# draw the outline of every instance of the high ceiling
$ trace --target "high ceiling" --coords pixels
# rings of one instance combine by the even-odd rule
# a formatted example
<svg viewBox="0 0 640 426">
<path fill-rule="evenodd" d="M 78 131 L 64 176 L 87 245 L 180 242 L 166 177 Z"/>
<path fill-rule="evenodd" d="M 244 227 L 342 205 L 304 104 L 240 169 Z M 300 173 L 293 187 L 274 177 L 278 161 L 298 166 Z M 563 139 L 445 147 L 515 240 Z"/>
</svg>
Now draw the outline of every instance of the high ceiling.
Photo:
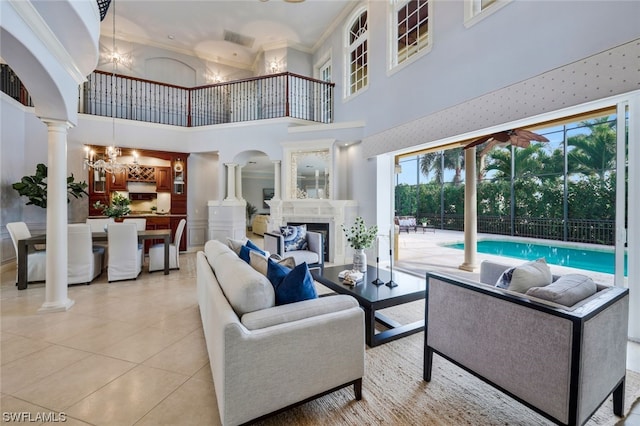
<svg viewBox="0 0 640 426">
<path fill-rule="evenodd" d="M 280 0 L 184 1 L 114 0 L 101 26 L 101 35 L 111 37 L 113 33 L 113 14 L 115 9 L 115 25 L 116 39 L 159 47 L 199 57 L 206 60 L 249 70 L 254 64 L 255 57 L 260 51 L 289 46 L 310 53 L 321 44 L 326 31 L 342 19 L 343 15 L 351 11 L 357 2 L 352 0 L 308 0 L 296 3 Z M 246 41 L 244 46 L 227 40 Z"/>
</svg>

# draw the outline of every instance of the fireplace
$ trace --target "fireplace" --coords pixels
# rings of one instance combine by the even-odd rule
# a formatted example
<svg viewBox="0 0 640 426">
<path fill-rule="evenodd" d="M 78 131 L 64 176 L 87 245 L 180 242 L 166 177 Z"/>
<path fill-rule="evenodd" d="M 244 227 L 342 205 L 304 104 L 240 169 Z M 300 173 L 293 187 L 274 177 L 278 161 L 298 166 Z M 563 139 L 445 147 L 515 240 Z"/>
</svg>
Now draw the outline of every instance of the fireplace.
<svg viewBox="0 0 640 426">
<path fill-rule="evenodd" d="M 344 234 L 341 227 L 345 223 L 352 223 L 357 215 L 358 206 L 356 201 L 350 200 L 315 199 L 273 200 L 266 201 L 270 206 L 270 226 L 275 229 L 285 224 L 306 224 L 308 230 L 322 232 L 325 236 L 325 250 L 324 257 L 327 262 L 338 264 L 344 264 L 346 243 Z"/>
<path fill-rule="evenodd" d="M 329 258 L 330 236 L 330 227 L 329 223 L 317 223 L 287 222 L 287 225 L 295 226 L 300 225 L 306 225 L 307 231 L 311 231 L 320 233 L 323 235 L 324 243 L 324 261 L 329 263 L 330 256 Z"/>
</svg>

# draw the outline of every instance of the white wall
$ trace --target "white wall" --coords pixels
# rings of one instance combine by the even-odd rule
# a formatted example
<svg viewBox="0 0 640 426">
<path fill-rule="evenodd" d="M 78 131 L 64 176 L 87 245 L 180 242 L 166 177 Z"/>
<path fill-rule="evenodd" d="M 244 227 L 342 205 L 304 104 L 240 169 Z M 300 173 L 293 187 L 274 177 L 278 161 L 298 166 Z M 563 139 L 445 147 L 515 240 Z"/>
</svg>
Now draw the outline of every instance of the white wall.
<svg viewBox="0 0 640 426">
<path fill-rule="evenodd" d="M 640 2 L 616 1 L 601 2 L 587 1 L 514 1 L 470 28 L 463 27 L 463 1 L 435 1 L 430 24 L 433 40 L 433 50 L 412 64 L 394 73 L 388 73 L 387 34 L 388 19 L 387 2 L 374 1 L 368 2 L 369 48 L 369 88 L 347 101 L 343 101 L 343 24 L 338 25 L 336 31 L 318 51 L 318 55 L 329 49 L 333 51 L 333 74 L 336 85 L 336 116 L 345 121 L 366 119 L 365 137 L 480 96 L 640 37 L 640 28 L 637 24 L 637 18 L 640 14 Z"/>
<path fill-rule="evenodd" d="M 262 177 L 243 176 L 242 183 L 243 194 L 243 198 L 257 208 L 257 214 L 269 214 L 269 208 L 263 205 L 263 189 L 267 188 L 274 189 L 273 175 L 270 178 Z"/>
<path fill-rule="evenodd" d="M 189 87 L 211 84 L 205 77 L 207 72 L 220 74 L 226 81 L 241 79 L 253 76 L 253 71 L 208 61 L 204 59 L 152 46 L 148 46 L 116 39 L 116 49 L 119 53 L 128 54 L 132 57 L 131 67 L 117 66 L 116 73 L 133 77 L 150 79 L 170 84 L 183 85 Z M 101 57 L 97 69 L 110 73 L 114 71 L 112 63 L 104 56 L 112 50 L 113 38 L 106 36 L 100 36 L 100 43 Z M 174 64 L 174 69 L 165 69 L 158 72 L 152 71 L 152 75 L 148 74 L 149 70 L 147 64 L 151 61 L 160 59 L 177 61 L 185 65 Z M 191 68 L 194 72 L 195 82 L 184 77 L 185 67 Z"/>
</svg>

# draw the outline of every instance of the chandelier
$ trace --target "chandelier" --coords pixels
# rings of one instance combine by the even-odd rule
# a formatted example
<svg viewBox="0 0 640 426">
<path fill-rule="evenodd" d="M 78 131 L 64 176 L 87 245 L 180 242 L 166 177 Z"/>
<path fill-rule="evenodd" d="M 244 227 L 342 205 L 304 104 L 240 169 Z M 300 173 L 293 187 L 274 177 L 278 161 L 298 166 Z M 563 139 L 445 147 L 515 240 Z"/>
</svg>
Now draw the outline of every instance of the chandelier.
<svg viewBox="0 0 640 426">
<path fill-rule="evenodd" d="M 136 172 L 140 170 L 139 165 L 137 151 L 132 151 L 133 160 L 132 163 L 119 163 L 117 158 L 123 154 L 119 147 L 111 146 L 105 147 L 104 156 L 101 156 L 88 146 L 85 146 L 84 164 L 85 168 L 89 167 L 99 172 L 107 172 L 111 174 L 113 179 L 115 174 L 126 172 Z"/>
<path fill-rule="evenodd" d="M 111 60 L 112 64 L 111 87 L 111 105 L 112 127 L 112 137 L 113 145 L 109 146 L 105 148 L 104 155 L 100 155 L 88 146 L 85 146 L 84 163 L 84 168 L 89 167 L 98 172 L 112 174 L 112 179 L 115 179 L 115 174 L 126 172 L 135 172 L 139 171 L 138 157 L 135 151 L 132 152 L 133 158 L 133 162 L 129 164 L 118 163 L 118 157 L 122 155 L 121 149 L 115 145 L 115 115 L 117 94 L 116 75 L 116 70 L 118 63 L 125 64 L 126 57 L 118 54 L 116 48 L 116 0 L 111 0 L 112 18 L 112 55 Z"/>
</svg>

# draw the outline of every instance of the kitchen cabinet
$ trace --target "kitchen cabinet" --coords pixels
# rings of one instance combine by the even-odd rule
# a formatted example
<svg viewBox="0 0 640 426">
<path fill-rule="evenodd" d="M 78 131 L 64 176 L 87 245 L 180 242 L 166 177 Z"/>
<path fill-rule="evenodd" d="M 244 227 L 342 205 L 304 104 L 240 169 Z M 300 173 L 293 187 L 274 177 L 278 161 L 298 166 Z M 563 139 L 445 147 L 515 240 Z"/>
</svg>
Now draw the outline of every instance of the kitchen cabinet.
<svg viewBox="0 0 640 426">
<path fill-rule="evenodd" d="M 127 170 L 122 171 L 118 172 L 112 174 L 107 172 L 107 184 L 110 192 L 113 191 L 128 191 L 127 184 Z"/>
<path fill-rule="evenodd" d="M 101 194 L 90 194 L 88 198 L 89 200 L 89 209 L 88 216 L 99 216 L 103 215 L 102 209 L 98 209 L 93 206 L 98 200 L 103 205 L 109 205 L 110 203 L 109 196 L 103 193 Z"/>
<path fill-rule="evenodd" d="M 156 192 L 171 192 L 172 188 L 171 183 L 171 167 L 156 167 L 155 170 Z"/>
</svg>

